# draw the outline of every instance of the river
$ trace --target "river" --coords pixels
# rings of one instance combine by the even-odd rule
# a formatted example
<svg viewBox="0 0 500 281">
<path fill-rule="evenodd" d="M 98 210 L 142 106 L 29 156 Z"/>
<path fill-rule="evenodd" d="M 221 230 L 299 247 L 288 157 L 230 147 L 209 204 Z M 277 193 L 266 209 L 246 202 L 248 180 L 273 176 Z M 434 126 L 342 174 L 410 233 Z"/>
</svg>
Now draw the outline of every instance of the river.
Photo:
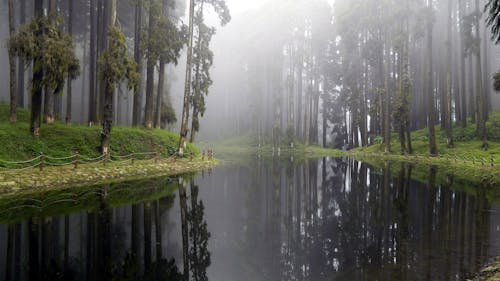
<svg viewBox="0 0 500 281">
<path fill-rule="evenodd" d="M 377 168 L 348 159 L 297 160 L 287 157 L 255 158 L 223 164 L 214 169 L 183 177 L 154 179 L 53 191 L 38 191 L 26 194 L 0 196 L 0 280 L 181 280 L 189 274 L 189 280 L 240 281 L 283 280 L 465 280 L 492 258 L 500 255 L 500 207 L 498 187 L 483 186 L 439 175 L 435 168 L 417 169 L 405 164 L 383 164 Z"/>
</svg>

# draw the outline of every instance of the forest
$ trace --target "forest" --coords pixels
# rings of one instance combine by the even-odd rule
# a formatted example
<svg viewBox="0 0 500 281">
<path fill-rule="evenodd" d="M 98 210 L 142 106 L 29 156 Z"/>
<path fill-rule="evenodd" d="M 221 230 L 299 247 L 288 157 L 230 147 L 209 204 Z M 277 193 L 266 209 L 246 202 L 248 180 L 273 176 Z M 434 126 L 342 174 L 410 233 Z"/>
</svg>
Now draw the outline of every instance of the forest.
<svg viewBox="0 0 500 281">
<path fill-rule="evenodd" d="M 465 280 L 483 281 L 500 279 L 500 21 L 500 0 L 47 0 L 0 0 L 0 76 L 0 161 L 0 281 L 51 280 L 313 280 Z"/>
<path fill-rule="evenodd" d="M 437 156 L 436 131 L 443 132 L 446 147 L 453 147 L 455 139 L 481 141 L 481 148 L 487 151 L 490 141 L 498 141 L 496 119 L 488 123 L 499 103 L 495 93 L 498 63 L 498 2 L 477 0 L 403 1 L 360 0 L 352 1 L 271 1 L 240 15 L 237 21 L 224 28 L 232 19 L 228 7 L 223 0 L 181 1 L 168 0 L 100 1 L 6 1 L 8 13 L 3 15 L 9 26 L 5 47 L 9 64 L 9 80 L 10 122 L 16 122 L 16 107 L 30 109 L 30 132 L 38 136 L 40 126 L 54 121 L 102 126 L 101 149 L 107 152 L 112 124 L 141 127 L 175 129 L 180 131 L 181 141 L 195 142 L 197 131 L 205 141 L 220 136 L 249 135 L 260 145 L 293 147 L 294 143 L 313 144 L 345 150 L 382 143 L 386 152 L 412 153 L 411 131 L 427 129 L 428 154 Z M 216 104 L 226 104 L 222 115 Z M 391 140 L 397 139 L 399 145 L 391 147 Z M 495 126 L 491 133 L 487 130 L 490 123 Z M 216 35 L 217 27 L 222 35 Z"/>
</svg>

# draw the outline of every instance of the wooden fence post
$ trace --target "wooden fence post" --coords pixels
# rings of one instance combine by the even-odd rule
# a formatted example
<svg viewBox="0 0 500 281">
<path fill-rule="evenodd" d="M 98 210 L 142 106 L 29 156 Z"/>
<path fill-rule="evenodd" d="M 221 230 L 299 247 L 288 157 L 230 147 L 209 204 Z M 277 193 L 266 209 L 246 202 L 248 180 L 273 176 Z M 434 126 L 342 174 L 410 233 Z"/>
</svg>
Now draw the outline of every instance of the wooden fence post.
<svg viewBox="0 0 500 281">
<path fill-rule="evenodd" d="M 41 153 L 40 161 L 40 165 L 39 166 L 40 172 L 43 172 L 44 161 L 45 155 L 44 157 L 43 153 Z"/>
<path fill-rule="evenodd" d="M 78 166 L 78 163 L 79 153 L 80 152 L 76 151 L 74 157 L 74 169 L 76 170 Z"/>
</svg>

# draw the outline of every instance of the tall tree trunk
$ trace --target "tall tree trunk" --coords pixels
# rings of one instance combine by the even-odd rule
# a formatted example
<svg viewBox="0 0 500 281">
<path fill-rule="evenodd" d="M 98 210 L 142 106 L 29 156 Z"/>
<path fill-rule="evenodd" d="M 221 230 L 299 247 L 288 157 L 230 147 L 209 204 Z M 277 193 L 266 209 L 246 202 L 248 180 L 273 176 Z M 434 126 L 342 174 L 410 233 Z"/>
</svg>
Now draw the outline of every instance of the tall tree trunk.
<svg viewBox="0 0 500 281">
<path fill-rule="evenodd" d="M 153 122 L 154 100 L 154 68 L 157 60 L 153 60 L 152 56 L 149 54 L 147 58 L 146 75 L 146 99 L 144 117 L 144 126 L 149 129 L 153 128 Z M 153 29 L 155 24 L 154 9 L 157 8 L 153 6 L 154 1 L 150 0 L 149 17 L 148 37 L 150 40 L 153 36 Z M 148 44 L 148 50 L 153 48 L 151 41 Z"/>
<path fill-rule="evenodd" d="M 142 0 L 137 0 L 135 6 L 135 23 L 134 46 L 134 58 L 137 65 L 136 72 L 142 74 L 142 56 L 140 47 L 140 43 L 142 30 L 142 15 L 143 13 Z M 134 94 L 133 101 L 133 113 L 132 122 L 133 126 L 138 126 L 141 124 L 142 100 L 142 87 L 138 86 Z M 142 84 L 140 80 L 138 85 Z"/>
<path fill-rule="evenodd" d="M 103 126 L 101 134 L 101 145 L 102 153 L 109 156 L 110 137 L 113 120 L 114 88 L 110 81 L 101 81 L 104 87 L 104 97 L 103 120 Z M 107 35 L 110 27 L 114 26 L 116 21 L 116 0 L 105 0 L 104 5 L 104 9 L 103 20 L 104 28 L 103 32 Z M 109 47 L 108 36 L 107 36 L 103 46 L 105 51 Z"/>
<path fill-rule="evenodd" d="M 328 87 L 329 87 L 327 81 L 327 75 L 325 75 L 324 78 L 323 92 L 322 99 L 322 143 L 323 147 L 327 147 L 327 132 L 328 128 L 327 119 L 327 112 L 326 103 Z"/>
<path fill-rule="evenodd" d="M 468 78 L 469 98 L 468 96 L 469 106 L 468 110 L 471 120 L 472 123 L 476 123 L 476 110 L 477 112 L 476 106 L 476 102 L 474 86 L 474 76 L 473 63 L 473 59 L 472 55 L 469 54 L 468 61 Z"/>
<path fill-rule="evenodd" d="M 81 105 L 80 110 L 81 122 L 84 123 L 86 122 L 86 118 L 88 118 L 88 108 L 86 111 L 85 94 L 86 90 L 87 70 L 88 59 L 87 54 L 87 44 L 88 46 L 87 36 L 88 32 L 87 31 L 87 27 L 89 22 L 90 22 L 86 16 L 84 21 L 83 44 L 83 48 L 82 69 L 82 73 L 81 96 Z M 87 6 L 87 2 L 85 6 L 86 8 Z"/>
<path fill-rule="evenodd" d="M 185 80 L 184 92 L 183 105 L 183 109 L 181 121 L 180 138 L 178 150 L 179 155 L 183 156 L 186 143 L 186 140 L 188 132 L 189 113 L 190 105 L 191 81 L 191 77 L 193 46 L 193 31 L 194 27 L 193 23 L 194 11 L 194 0 L 190 0 L 189 15 L 189 37 L 187 55 L 186 71 Z"/>
<path fill-rule="evenodd" d="M 194 142 L 196 133 L 199 129 L 199 110 L 197 102 L 193 102 L 192 106 L 193 106 L 191 125 L 191 129 L 190 142 Z M 198 58 L 195 68 L 195 80 L 194 87 L 193 96 L 198 95 L 202 95 L 200 87 L 200 79 L 201 79 L 200 75 L 201 69 L 200 69 L 202 61 Z M 197 21 L 198 25 L 197 26 L 198 36 L 197 40 L 197 44 L 196 48 L 199 57 L 201 55 L 202 47 L 202 38 L 203 34 L 201 34 L 202 30 L 201 29 L 201 25 L 202 21 Z M 203 1 L 200 8 L 199 7 L 200 18 L 203 19 Z M 196 100 L 195 98 L 192 100 Z"/>
<path fill-rule="evenodd" d="M 437 150 L 435 136 L 435 112 L 434 97 L 433 74 L 433 33 L 433 23 L 430 19 L 427 23 L 427 35 L 428 67 L 428 71 L 427 75 L 428 83 L 427 95 L 428 115 L 428 119 L 427 123 L 429 132 L 429 155 L 433 156 L 437 155 Z M 433 14 L 433 7 L 432 0 L 428 0 L 429 9 Z"/>
<path fill-rule="evenodd" d="M 90 0 L 90 42 L 89 49 L 90 47 L 89 66 L 89 89 L 88 114 L 89 126 L 96 122 L 97 118 L 96 113 L 96 70 L 97 72 L 96 65 L 97 56 L 96 51 L 97 32 L 96 11 L 96 0 Z"/>
<path fill-rule="evenodd" d="M 107 37 L 106 14 L 107 12 L 105 6 L 109 0 L 98 0 L 97 19 L 97 59 L 98 61 L 102 54 L 106 49 L 107 41 Z M 99 79 L 96 79 L 97 83 L 96 88 L 96 107 L 95 105 L 96 113 L 96 122 L 102 123 L 104 116 L 104 111 L 107 87 L 104 82 Z M 99 75 L 100 71 L 99 63 L 96 63 L 96 74 Z"/>
<path fill-rule="evenodd" d="M 310 114 L 310 107 L 312 91 L 312 81 L 311 81 L 309 86 L 308 87 L 305 98 L 305 102 L 304 121 L 304 143 L 306 146 L 309 145 L 310 141 L 310 120 L 309 122 Z M 311 79 L 310 77 L 307 79 Z"/>
<path fill-rule="evenodd" d="M 391 149 L 391 133 L 390 110 L 390 98 L 391 100 L 390 93 L 389 84 L 388 80 L 390 75 L 388 69 L 390 61 L 390 55 L 388 50 L 388 57 L 384 65 L 385 67 L 384 72 L 383 70 L 384 76 L 384 94 L 382 98 L 384 102 L 383 101 L 384 112 L 383 116 L 384 124 L 384 136 L 385 152 L 386 154 L 390 153 Z"/>
<path fill-rule="evenodd" d="M 46 84 L 44 91 L 44 122 L 47 124 L 53 124 L 54 122 L 54 111 L 55 105 L 54 100 L 55 96 L 54 89 Z M 49 20 L 53 20 L 55 16 L 57 8 L 57 1 L 55 0 L 49 0 L 48 14 Z"/>
<path fill-rule="evenodd" d="M 157 128 L 161 128 L 161 111 L 163 100 L 164 89 L 165 69 L 165 63 L 162 61 L 160 61 L 158 84 L 158 89 L 156 103 L 156 107 L 154 116 L 154 127 Z"/>
<path fill-rule="evenodd" d="M 290 147 L 294 148 L 293 147 L 294 143 L 294 138 L 296 134 L 295 127 L 295 122 L 294 91 L 294 86 L 295 80 L 294 82 L 295 77 L 294 68 L 294 53 L 293 44 L 290 44 L 290 60 L 289 71 L 290 69 L 289 78 L 289 116 L 288 129 L 291 137 L 290 142 Z"/>
<path fill-rule="evenodd" d="M 465 61 L 466 57 L 465 46 L 465 37 L 464 30 L 465 32 L 465 27 L 463 19 L 464 15 L 464 0 L 458 0 L 459 10 L 460 34 L 460 81 L 461 97 L 460 95 L 461 101 L 461 125 L 465 128 L 467 124 L 467 115 L 466 86 L 466 72 Z"/>
<path fill-rule="evenodd" d="M 302 53 L 300 53 L 297 64 L 298 68 L 297 79 L 297 122 L 296 135 L 303 140 L 304 140 L 302 126 L 302 112 L 303 108 L 302 104 L 303 96 L 303 60 Z"/>
<path fill-rule="evenodd" d="M 17 98 L 18 94 L 17 90 L 16 71 L 16 62 L 14 54 L 9 50 L 9 75 L 10 81 L 9 79 L 10 99 L 10 122 L 15 123 L 17 120 L 17 107 L 18 103 Z M 12 36 L 14 32 L 14 11 L 13 0 L 8 0 L 9 27 L 9 35 Z M 18 67 L 22 68 L 23 66 L 21 65 Z"/>
<path fill-rule="evenodd" d="M 446 44 L 447 56 L 447 63 L 446 86 L 446 99 L 444 103 L 445 105 L 445 127 L 447 142 L 447 147 L 453 147 L 454 145 L 452 130 L 452 113 L 451 115 L 452 107 L 452 50 L 452 27 L 452 12 L 453 14 L 452 5 L 452 0 L 448 0 L 448 12 L 447 16 L 448 20 L 447 29 L 447 40 Z"/>
<path fill-rule="evenodd" d="M 484 119 L 486 122 L 489 118 L 488 116 L 490 111 L 492 110 L 492 104 L 491 97 L 492 87 L 490 84 L 491 78 L 491 73 L 490 68 L 491 70 L 490 50 L 489 46 L 490 42 L 488 38 L 489 34 L 486 23 L 483 27 L 483 38 L 482 42 L 483 46 L 483 67 L 484 69 L 482 73 L 483 75 L 484 102 L 484 110 L 483 108 L 484 115 Z"/>
<path fill-rule="evenodd" d="M 478 101 L 477 108 L 477 125 L 478 135 L 482 143 L 482 147 L 484 150 L 488 149 L 487 136 L 485 120 L 486 120 L 484 111 L 485 107 L 484 95 L 483 90 L 483 80 L 481 62 L 481 49 L 477 47 L 476 54 L 476 71 L 477 103 Z M 479 38 L 480 31 L 479 24 L 479 17 L 476 17 L 475 24 L 475 28 L 476 34 Z M 475 0 L 476 13 L 480 14 L 479 5 L 479 0 Z"/>
<path fill-rule="evenodd" d="M 72 81 L 70 77 L 71 76 L 68 76 L 67 87 L 67 97 L 66 112 L 66 116 L 65 120 L 66 124 L 72 123 L 71 122 L 72 116 L 72 108 L 71 110 L 72 102 Z M 73 2 L 75 1 L 69 1 L 68 6 L 69 4 L 68 12 L 69 16 L 68 17 L 68 32 L 72 37 L 73 33 Z"/>
<path fill-rule="evenodd" d="M 42 98 L 42 92 L 43 92 L 41 87 L 36 87 L 32 89 L 31 106 L 30 127 L 30 131 L 34 136 L 38 136 L 40 133 L 41 118 Z M 35 18 L 43 17 L 43 0 L 39 0 L 34 2 L 34 14 Z M 33 81 L 41 81 L 43 78 L 43 69 L 40 67 L 33 67 Z M 40 57 L 35 57 L 33 63 L 35 66 L 40 64 Z M 39 33 L 34 36 L 42 36 Z"/>
<path fill-rule="evenodd" d="M 18 97 L 17 101 L 18 106 L 23 107 L 24 107 L 25 101 L 24 97 L 25 85 L 24 86 L 25 80 L 25 64 L 23 59 L 19 57 L 18 60 L 18 72 L 17 85 Z M 26 0 L 20 0 L 20 21 L 19 21 L 21 25 L 25 23 L 26 19 Z"/>
</svg>

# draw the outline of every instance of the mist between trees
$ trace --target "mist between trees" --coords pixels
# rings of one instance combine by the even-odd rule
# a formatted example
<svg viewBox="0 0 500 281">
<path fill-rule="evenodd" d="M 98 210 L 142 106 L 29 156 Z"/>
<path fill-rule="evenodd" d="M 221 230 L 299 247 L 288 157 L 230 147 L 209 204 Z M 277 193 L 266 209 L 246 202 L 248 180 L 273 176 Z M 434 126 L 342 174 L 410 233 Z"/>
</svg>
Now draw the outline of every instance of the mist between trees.
<svg viewBox="0 0 500 281">
<path fill-rule="evenodd" d="M 240 135 L 252 136 L 258 145 L 291 146 L 296 141 L 345 149 L 383 142 L 387 151 L 411 152 L 410 131 L 429 127 L 429 154 L 436 154 L 434 125 L 439 125 L 446 133 L 447 146 L 453 146 L 453 126 L 476 125 L 477 137 L 488 148 L 486 121 L 490 112 L 498 108 L 500 100 L 493 90 L 494 74 L 500 68 L 499 51 L 485 22 L 489 14 L 495 32 L 498 3 L 492 0 L 487 10 L 485 0 L 405 0 L 393 1 L 371 0 L 281 0 L 265 1 L 230 16 L 229 9 L 243 5 L 243 1 L 203 0 L 155 0 L 113 1 L 109 0 L 45 1 L 0 1 L 1 38 L 6 42 L 0 61 L 7 66 L 10 51 L 10 78 L 0 81 L 1 99 L 32 110 L 32 132 L 37 135 L 41 120 L 36 116 L 43 116 L 43 121 L 50 124 L 55 119 L 69 123 L 103 125 L 103 143 L 109 136 L 111 124 L 180 130 L 181 140 L 196 140 L 196 131 L 202 140 L 218 140 Z M 400 147 L 390 148 L 391 133 L 399 135 Z M 55 64 L 47 55 L 60 60 Z M 8 81 L 14 81 L 9 92 Z M 15 121 L 14 109 L 10 120 Z"/>
</svg>

